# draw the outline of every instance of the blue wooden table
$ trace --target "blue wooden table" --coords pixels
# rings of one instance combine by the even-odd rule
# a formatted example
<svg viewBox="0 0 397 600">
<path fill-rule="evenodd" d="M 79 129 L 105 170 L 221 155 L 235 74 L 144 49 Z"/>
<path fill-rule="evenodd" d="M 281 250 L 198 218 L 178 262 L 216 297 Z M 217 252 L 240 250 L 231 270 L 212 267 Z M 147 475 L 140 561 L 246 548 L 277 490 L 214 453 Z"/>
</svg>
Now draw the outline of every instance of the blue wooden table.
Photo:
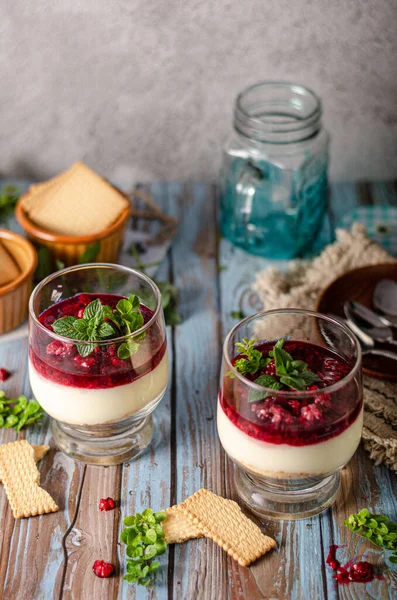
<svg viewBox="0 0 397 600">
<path fill-rule="evenodd" d="M 150 506 L 159 509 L 175 504 L 202 487 L 236 500 L 233 482 L 233 467 L 221 449 L 216 432 L 216 401 L 222 339 L 236 322 L 231 311 L 255 312 L 259 308 L 258 300 L 249 288 L 255 273 L 269 263 L 263 259 L 247 255 L 218 236 L 215 188 L 209 185 L 153 184 L 148 188 L 158 204 L 167 212 L 181 221 L 179 232 L 157 276 L 172 281 L 179 289 L 183 324 L 168 331 L 172 363 L 171 382 L 165 398 L 155 414 L 157 429 L 150 450 L 136 462 L 108 468 L 84 466 L 58 451 L 52 441 L 48 422 L 18 434 L 11 430 L 0 430 L 1 443 L 25 437 L 34 444 L 50 443 L 52 449 L 39 465 L 43 487 L 53 496 L 60 508 L 58 513 L 15 521 L 0 485 L 0 589 L 4 600 L 49 600 L 176 599 L 185 600 L 290 599 L 297 600 L 397 598 L 397 579 L 387 572 L 384 580 L 338 587 L 325 561 L 330 543 L 342 544 L 341 559 L 365 556 L 383 568 L 382 553 L 343 527 L 343 519 L 363 506 L 397 519 L 397 486 L 395 474 L 381 466 L 375 466 L 361 447 L 344 471 L 341 491 L 335 506 L 319 517 L 298 522 L 264 522 L 265 530 L 277 540 L 278 548 L 249 568 L 242 568 L 211 541 L 204 538 L 169 548 L 153 586 L 137 588 L 123 580 L 124 559 L 123 546 L 118 543 L 123 517 Z M 332 204 L 336 219 L 361 204 L 396 201 L 392 184 L 333 185 Z M 0 340 L 0 366 L 15 373 L 4 385 L 7 395 L 30 394 L 27 366 L 27 338 L 5 343 Z M 117 575 L 107 580 L 96 579 L 91 570 L 96 558 L 117 564 Z M 109 513 L 98 513 L 98 500 L 108 495 L 119 501 L 119 508 Z"/>
</svg>

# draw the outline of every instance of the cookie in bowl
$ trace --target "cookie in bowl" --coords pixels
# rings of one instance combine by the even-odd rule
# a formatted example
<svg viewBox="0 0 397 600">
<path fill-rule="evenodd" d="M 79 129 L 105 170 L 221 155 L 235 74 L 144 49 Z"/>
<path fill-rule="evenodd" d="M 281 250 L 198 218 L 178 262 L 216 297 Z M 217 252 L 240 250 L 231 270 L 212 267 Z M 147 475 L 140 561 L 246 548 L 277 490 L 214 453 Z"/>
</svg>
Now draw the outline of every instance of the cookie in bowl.
<svg viewBox="0 0 397 600">
<path fill-rule="evenodd" d="M 95 260 L 103 262 L 116 262 L 121 248 L 124 234 L 131 211 L 129 198 L 82 162 L 77 162 L 68 170 L 45 182 L 32 185 L 29 190 L 19 201 L 16 208 L 16 217 L 30 239 L 35 245 L 49 248 L 52 261 L 60 260 L 67 266 L 78 263 L 90 247 L 97 247 Z"/>
</svg>

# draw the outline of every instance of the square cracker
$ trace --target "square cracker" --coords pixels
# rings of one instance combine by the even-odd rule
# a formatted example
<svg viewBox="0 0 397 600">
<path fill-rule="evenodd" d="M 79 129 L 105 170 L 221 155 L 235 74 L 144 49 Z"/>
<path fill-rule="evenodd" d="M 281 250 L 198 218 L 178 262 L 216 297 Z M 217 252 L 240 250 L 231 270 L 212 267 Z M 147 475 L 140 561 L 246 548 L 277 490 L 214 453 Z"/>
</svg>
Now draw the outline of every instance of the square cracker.
<svg viewBox="0 0 397 600">
<path fill-rule="evenodd" d="M 77 163 L 71 171 L 69 176 L 57 182 L 38 193 L 39 197 L 32 205 L 29 211 L 29 218 L 38 225 L 51 232 L 69 236 L 88 236 L 100 233 L 109 227 L 130 204 L 124 195 L 83 163 Z"/>
<path fill-rule="evenodd" d="M 165 510 L 167 517 L 162 524 L 166 543 L 171 544 L 182 543 L 190 539 L 199 538 L 203 537 L 203 533 L 198 530 L 189 518 L 188 518 L 180 511 L 176 505 Z"/>
<path fill-rule="evenodd" d="M 34 454 L 34 450 L 30 444 L 25 440 L 18 441 L 0 445 L 0 478 L 2 479 L 5 491 L 15 519 L 58 511 L 58 506 L 47 492 L 39 486 L 40 475 L 35 462 Z"/>
<path fill-rule="evenodd" d="M 212 539 L 241 565 L 245 567 L 276 546 L 276 542 L 271 538 L 263 534 L 256 524 L 245 516 L 236 502 L 222 498 L 205 489 L 201 489 L 186 500 L 175 507 L 191 520 L 194 526 L 206 536 Z"/>
<path fill-rule="evenodd" d="M 28 192 L 22 196 L 21 201 L 22 207 L 29 216 L 33 208 L 40 207 L 48 201 L 48 199 L 58 186 L 68 179 L 78 167 L 82 163 L 76 162 L 69 169 L 54 177 L 46 181 L 31 185 Z"/>
<path fill-rule="evenodd" d="M 36 463 L 40 461 L 47 453 L 49 450 L 50 446 L 46 445 L 36 445 L 32 444 L 31 446 L 33 449 L 34 455 L 34 459 Z M 0 478 L 0 484 L 1 482 L 1 476 Z"/>
</svg>

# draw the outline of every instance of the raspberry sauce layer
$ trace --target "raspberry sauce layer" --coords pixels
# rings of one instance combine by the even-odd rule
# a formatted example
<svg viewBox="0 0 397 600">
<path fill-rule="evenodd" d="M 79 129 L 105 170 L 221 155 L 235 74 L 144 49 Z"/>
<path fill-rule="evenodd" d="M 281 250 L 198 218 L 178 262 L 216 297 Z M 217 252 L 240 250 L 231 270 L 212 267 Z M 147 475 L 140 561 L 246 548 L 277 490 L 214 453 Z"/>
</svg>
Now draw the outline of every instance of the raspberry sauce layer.
<svg viewBox="0 0 397 600">
<path fill-rule="evenodd" d="M 274 444 L 287 444 L 293 446 L 303 446 L 316 444 L 337 436 L 350 427 L 360 414 L 362 407 L 362 397 L 358 382 L 353 378 L 339 389 L 329 394 L 324 389 L 336 383 L 348 375 L 353 367 L 346 360 L 325 348 L 306 342 L 290 340 L 285 342 L 283 348 L 296 360 L 302 360 L 308 364 L 308 369 L 316 374 L 321 380 L 307 387 L 310 395 L 305 396 L 304 391 L 292 398 L 286 395 L 270 396 L 258 403 L 248 403 L 249 387 L 237 378 L 224 377 L 222 390 L 219 395 L 219 401 L 224 412 L 233 424 L 248 435 L 258 440 Z M 263 374 L 275 375 L 274 360 L 271 363 L 253 375 L 249 374 L 245 377 L 253 381 Z M 274 342 L 258 344 L 255 348 L 266 358 L 274 346 Z M 238 355 L 232 360 L 232 364 L 242 356 Z M 287 392 L 294 392 L 289 387 Z"/>
<path fill-rule="evenodd" d="M 128 359 L 124 360 L 118 358 L 117 353 L 118 344 L 109 341 L 106 345 L 98 346 L 88 357 L 82 357 L 78 354 L 75 344 L 62 342 L 53 338 L 37 328 L 33 330 L 30 348 L 30 359 L 34 367 L 41 376 L 56 383 L 72 387 L 94 389 L 109 388 L 131 383 L 155 369 L 161 361 L 166 351 L 166 343 L 163 331 L 158 324 L 154 323 L 146 332 L 145 338 L 139 342 L 138 352 Z M 52 323 L 62 317 L 69 316 L 82 317 L 84 310 L 89 303 L 98 298 L 102 304 L 114 308 L 118 301 L 126 297 L 112 294 L 94 294 L 82 293 L 66 299 L 52 305 L 39 316 L 39 321 L 47 330 L 52 331 Z M 153 315 L 153 311 L 142 304 L 139 309 L 144 319 L 145 325 Z"/>
</svg>

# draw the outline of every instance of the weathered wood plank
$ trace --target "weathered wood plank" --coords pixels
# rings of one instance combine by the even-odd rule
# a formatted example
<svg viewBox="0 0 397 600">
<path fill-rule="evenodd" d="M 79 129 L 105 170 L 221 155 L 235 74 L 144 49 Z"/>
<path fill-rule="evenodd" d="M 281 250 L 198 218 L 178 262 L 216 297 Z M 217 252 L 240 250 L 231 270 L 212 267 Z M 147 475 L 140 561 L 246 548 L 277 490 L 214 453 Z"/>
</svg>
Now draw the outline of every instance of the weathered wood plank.
<svg viewBox="0 0 397 600">
<path fill-rule="evenodd" d="M 122 518 L 151 506 L 155 510 L 168 507 L 172 501 L 170 488 L 171 476 L 171 423 L 174 407 L 172 399 L 175 389 L 171 371 L 170 382 L 165 396 L 160 405 L 154 413 L 155 431 L 152 444 L 147 452 L 141 456 L 139 460 L 122 465 L 121 492 L 121 516 L 118 537 L 123 527 Z M 161 557 L 161 567 L 156 574 L 153 585 L 146 588 L 129 584 L 120 578 L 120 585 L 118 598 L 125 600 L 133 598 L 137 600 L 166 600 L 168 596 L 168 563 L 170 552 Z M 168 199 L 169 195 L 168 185 L 164 184 L 159 185 L 153 184 L 150 188 L 150 192 L 157 204 L 171 215 Z M 171 271 L 170 260 L 168 256 L 156 275 L 156 279 L 160 281 L 170 280 Z M 118 547 L 121 572 L 125 573 L 125 561 L 124 544 Z M 167 335 L 171 366 L 172 364 L 173 333 L 172 328 L 168 328 Z"/>
<path fill-rule="evenodd" d="M 181 501 L 201 487 L 205 487 L 219 494 L 224 493 L 222 464 L 223 460 L 216 432 L 216 404 L 220 355 L 217 276 L 217 235 L 215 221 L 215 202 L 214 187 L 197 184 L 192 186 L 170 186 L 171 215 L 176 212 L 181 221 L 181 228 L 171 250 L 175 283 L 181 292 L 181 308 L 185 321 L 176 329 L 174 363 L 177 384 L 176 395 L 176 501 Z M 226 586 L 225 555 L 213 542 L 203 539 L 175 547 L 174 567 L 174 598 L 218 598 L 220 593 L 226 597 Z"/>
<path fill-rule="evenodd" d="M 46 599 L 59 596 L 62 584 L 64 555 L 63 539 L 74 517 L 76 506 L 75 499 L 81 478 L 81 468 L 71 459 L 52 448 L 49 453 L 39 464 L 42 485 L 55 499 L 60 508 L 58 513 L 14 521 L 3 489 L 0 485 L 0 509 L 5 518 L 0 533 L 2 539 L 0 561 L 0 585 L 5 598 L 26 599 L 24 598 Z M 27 338 L 23 340 L 0 345 L 0 364 L 15 374 L 6 383 L 5 390 L 11 397 L 24 392 L 28 398 L 31 394 L 27 372 Z M 19 438 L 26 437 L 30 442 L 38 444 L 50 443 L 51 437 L 48 418 L 42 427 L 35 426 L 19 434 Z M 1 443 L 18 439 L 17 433 L 12 430 L 0 430 Z M 23 564 L 25 568 L 19 568 Z"/>
</svg>

